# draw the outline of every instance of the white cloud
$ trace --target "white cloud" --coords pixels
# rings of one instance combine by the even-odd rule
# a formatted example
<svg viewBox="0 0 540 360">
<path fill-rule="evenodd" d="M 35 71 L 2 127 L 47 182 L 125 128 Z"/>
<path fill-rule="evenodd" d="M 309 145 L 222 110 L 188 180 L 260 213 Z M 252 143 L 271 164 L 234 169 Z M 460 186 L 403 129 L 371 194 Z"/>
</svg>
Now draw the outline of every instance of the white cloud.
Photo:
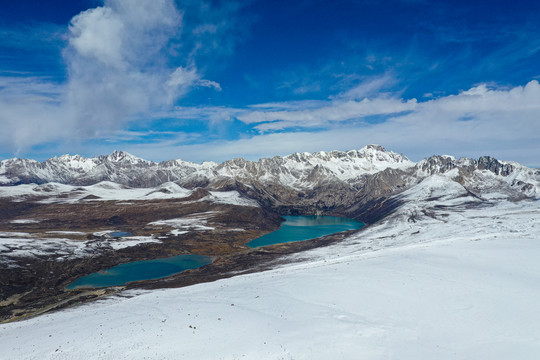
<svg viewBox="0 0 540 360">
<path fill-rule="evenodd" d="M 147 116 L 154 111 L 171 107 L 178 98 L 184 95 L 194 86 L 210 87 L 220 91 L 220 85 L 213 81 L 202 79 L 193 58 L 178 52 L 182 30 L 182 13 L 177 9 L 173 0 L 105 0 L 104 5 L 80 13 L 71 20 L 66 36 L 66 47 L 63 52 L 68 78 L 64 84 L 53 83 L 43 78 L 0 76 L 0 120 L 3 130 L 0 134 L 0 148 L 9 151 L 17 151 L 30 148 L 35 145 L 55 141 L 76 141 L 102 136 L 121 128 L 128 122 L 138 117 Z"/>
<path fill-rule="evenodd" d="M 166 81 L 166 85 L 169 90 L 169 96 L 173 98 L 177 96 L 177 94 L 184 94 L 195 82 L 199 80 L 200 76 L 195 68 L 191 67 L 189 68 L 179 67 L 168 77 L 170 78 Z"/>
<path fill-rule="evenodd" d="M 127 32 L 130 30 L 124 28 L 124 23 L 118 14 L 109 7 L 98 7 L 98 8 L 87 10 L 76 16 L 71 21 L 69 43 L 78 55 L 96 60 L 108 66 L 121 67 L 125 66 L 122 52 L 123 40 L 123 32 Z"/>
<path fill-rule="evenodd" d="M 260 111 L 249 112 L 238 116 L 239 120 L 247 124 L 258 124 L 254 127 L 262 131 L 279 130 L 295 127 L 312 128 L 325 127 L 333 123 L 375 115 L 390 114 L 414 110 L 417 106 L 416 98 L 405 101 L 393 98 L 376 98 L 371 100 L 366 98 L 360 101 L 334 101 L 325 103 L 324 105 L 314 109 L 300 110 Z"/>
<path fill-rule="evenodd" d="M 510 89 L 490 89 L 484 84 L 472 88 L 457 95 L 452 95 L 422 102 L 412 99 L 388 98 L 384 96 L 371 99 L 365 98 L 361 100 L 336 100 L 324 102 L 309 102 L 310 109 L 301 110 L 302 103 L 296 102 L 293 107 L 286 104 L 270 104 L 267 109 L 250 111 L 238 115 L 238 119 L 247 124 L 253 124 L 258 130 L 280 130 L 292 127 L 310 128 L 331 126 L 338 122 L 354 119 L 361 119 L 369 116 L 380 115 L 385 115 L 389 117 L 388 122 L 398 122 L 414 118 L 429 123 L 439 123 L 443 121 L 456 121 L 461 120 L 465 117 L 478 120 L 486 116 L 496 118 L 502 115 L 515 118 L 515 114 L 529 111 L 540 114 L 540 84 L 534 79 L 525 86 L 520 86 Z"/>
<path fill-rule="evenodd" d="M 71 22 L 69 36 L 69 46 L 65 51 L 65 57 L 70 76 L 67 87 L 65 107 L 77 121 L 80 136 L 94 135 L 96 131 L 102 132 L 117 128 L 132 117 L 162 106 L 171 105 L 174 100 L 185 93 L 199 77 L 195 66 L 172 68 L 166 65 L 170 40 L 179 35 L 182 17 L 171 0 L 148 1 L 108 0 L 103 7 L 88 10 L 74 17 Z"/>
<path fill-rule="evenodd" d="M 458 94 L 422 102 L 399 99 L 376 99 L 351 103 L 321 102 L 311 102 L 310 106 L 319 105 L 315 108 L 306 111 L 292 110 L 275 111 L 279 107 L 287 109 L 301 107 L 300 103 L 288 104 L 265 104 L 259 107 L 269 111 L 259 110 L 245 112 L 235 109 L 228 111 L 256 127 L 267 126 L 273 130 L 279 129 L 280 124 L 298 125 L 301 130 L 261 133 L 231 141 L 216 141 L 190 145 L 166 144 L 162 150 L 168 154 L 179 154 L 185 159 L 194 161 L 211 160 L 219 161 L 241 156 L 251 159 L 306 151 L 358 149 L 369 143 L 378 143 L 418 160 L 427 156 L 444 153 L 460 156 L 476 157 L 489 154 L 500 159 L 518 161 L 530 166 L 540 167 L 540 84 L 533 80 L 525 86 L 519 86 L 509 89 L 491 89 L 487 86 L 480 85 Z M 338 120 L 366 115 L 377 114 L 388 116 L 385 121 L 375 123 L 345 124 Z M 213 108 L 205 111 L 217 114 L 227 109 Z M 312 123 L 320 124 L 324 130 L 312 131 Z"/>
<path fill-rule="evenodd" d="M 49 79 L 43 77 L 29 76 L 24 77 L 20 76 L 25 74 L 9 74 L 12 75 L 19 75 L 17 76 L 0 76 L 0 101 L 2 100 L 6 102 L 17 102 L 20 98 L 24 97 L 28 100 L 39 101 L 46 101 L 55 102 L 62 93 L 62 87 L 57 84 L 50 82 Z"/>
<path fill-rule="evenodd" d="M 197 86 L 204 87 L 213 88 L 217 91 L 221 91 L 222 89 L 220 84 L 214 81 L 209 80 L 205 79 L 202 79 L 196 82 Z"/>
</svg>

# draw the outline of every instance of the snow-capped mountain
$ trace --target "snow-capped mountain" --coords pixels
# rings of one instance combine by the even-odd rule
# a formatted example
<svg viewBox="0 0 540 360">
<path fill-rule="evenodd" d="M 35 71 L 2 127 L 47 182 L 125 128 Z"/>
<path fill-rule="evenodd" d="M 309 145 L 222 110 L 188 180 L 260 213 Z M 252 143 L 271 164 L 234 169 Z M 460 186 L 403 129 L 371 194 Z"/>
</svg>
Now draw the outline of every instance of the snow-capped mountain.
<svg viewBox="0 0 540 360">
<path fill-rule="evenodd" d="M 157 163 L 139 158 L 123 151 L 114 151 L 111 155 L 92 158 L 85 158 L 78 155 L 65 155 L 49 159 L 43 162 L 19 158 L 5 160 L 0 162 L 0 185 L 13 185 L 33 183 L 40 184 L 52 182 L 75 185 L 90 185 L 105 181 L 109 181 L 132 187 L 151 187 L 160 185 L 166 182 L 185 179 L 198 173 L 209 175 L 208 171 L 216 167 L 217 163 L 207 162 L 199 164 L 177 160 L 173 160 Z"/>
<path fill-rule="evenodd" d="M 8 159 L 0 162 L 0 185 L 11 185 L 53 182 L 72 185 L 92 185 L 104 181 L 108 181 L 135 188 L 153 188 L 168 182 L 174 182 L 183 188 L 192 189 L 199 187 L 209 190 L 236 191 L 268 208 L 272 208 L 283 214 L 304 213 L 332 213 L 362 218 L 368 222 L 373 221 L 396 207 L 396 200 L 394 196 L 433 176 L 444 177 L 474 196 L 486 200 L 500 198 L 515 200 L 540 197 L 540 170 L 528 168 L 515 162 L 500 161 L 487 156 L 476 159 L 465 158 L 457 159 L 451 156 L 433 156 L 415 163 L 403 155 L 387 150 L 377 145 L 368 145 L 359 150 L 306 153 L 295 153 L 284 157 L 278 156 L 251 161 L 238 158 L 221 163 L 207 162 L 200 164 L 178 160 L 171 160 L 158 163 L 141 159 L 125 152 L 115 150 L 111 155 L 93 158 L 65 155 L 41 162 L 24 159 Z"/>
<path fill-rule="evenodd" d="M 110 181 L 133 187 L 145 187 L 156 186 L 168 181 L 179 181 L 183 183 L 196 182 L 210 182 L 223 178 L 246 181 L 278 182 L 299 189 L 312 187 L 316 181 L 331 177 L 351 183 L 358 182 L 362 176 L 373 174 L 388 168 L 406 168 L 415 165 L 404 156 L 375 145 L 368 145 L 360 150 L 308 153 L 297 153 L 283 157 L 264 158 L 256 162 L 238 158 L 219 164 L 212 162 L 194 163 L 181 160 L 171 160 L 158 163 L 141 159 L 123 151 L 114 151 L 111 155 L 92 158 L 85 158 L 78 155 L 65 155 L 49 159 L 43 162 L 25 159 L 8 159 L 0 162 L 0 184 L 7 185 L 54 182 L 78 185 L 90 185 L 103 181 Z"/>
<path fill-rule="evenodd" d="M 480 157 L 478 160 L 466 158 L 462 158 L 458 160 L 451 156 L 433 156 L 419 162 L 416 166 L 418 178 L 424 178 L 431 175 L 438 174 L 448 177 L 455 181 L 459 182 L 472 192 L 487 195 L 494 195 L 494 192 L 503 191 L 504 195 L 516 200 L 522 198 L 536 198 L 540 196 L 540 170 L 528 168 L 518 163 L 514 162 L 500 161 L 494 158 L 487 156 Z"/>
</svg>

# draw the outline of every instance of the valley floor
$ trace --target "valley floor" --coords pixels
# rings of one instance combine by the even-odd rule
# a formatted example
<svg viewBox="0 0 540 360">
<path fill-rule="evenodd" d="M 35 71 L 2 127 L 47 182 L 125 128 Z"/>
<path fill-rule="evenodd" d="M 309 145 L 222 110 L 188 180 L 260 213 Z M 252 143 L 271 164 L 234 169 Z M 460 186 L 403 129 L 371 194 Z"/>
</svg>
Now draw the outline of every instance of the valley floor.
<svg viewBox="0 0 540 360">
<path fill-rule="evenodd" d="M 453 208 L 417 203 L 401 209 L 384 221 L 337 244 L 290 256 L 290 263 L 274 270 L 181 288 L 146 291 L 131 290 L 106 299 L 20 322 L 0 325 L 1 359 L 280 359 L 540 359 L 540 260 L 540 201 L 512 203 L 503 201 L 494 206 L 468 208 L 467 204 L 452 204 Z"/>
</svg>

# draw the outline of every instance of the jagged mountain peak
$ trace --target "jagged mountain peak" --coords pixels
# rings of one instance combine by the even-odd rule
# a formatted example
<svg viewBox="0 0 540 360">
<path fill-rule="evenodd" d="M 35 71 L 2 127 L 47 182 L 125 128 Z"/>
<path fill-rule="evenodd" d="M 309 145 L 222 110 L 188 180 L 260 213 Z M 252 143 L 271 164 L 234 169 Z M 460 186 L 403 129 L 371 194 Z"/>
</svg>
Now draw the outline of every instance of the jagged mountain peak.
<svg viewBox="0 0 540 360">
<path fill-rule="evenodd" d="M 388 151 L 382 146 L 377 144 L 368 144 L 362 149 L 371 149 L 383 152 L 384 152 Z"/>
<path fill-rule="evenodd" d="M 358 149 L 358 154 L 372 161 L 386 162 L 393 163 L 412 163 L 405 155 L 396 153 L 392 151 L 388 151 L 383 147 L 379 145 L 368 145 L 359 150 Z"/>
<path fill-rule="evenodd" d="M 373 163 L 377 162 L 398 163 L 412 163 L 406 156 L 391 151 L 387 151 L 383 146 L 372 144 L 364 147 L 358 150 L 338 151 L 340 150 L 326 151 L 321 151 L 312 153 L 306 152 L 292 154 L 284 157 L 285 159 L 289 159 L 297 161 L 309 161 L 315 158 L 327 161 L 331 160 L 346 161 L 357 158 L 361 158 Z"/>
<path fill-rule="evenodd" d="M 489 156 L 483 156 L 477 159 L 463 157 L 458 160 L 453 156 L 447 155 L 434 155 L 420 161 L 416 164 L 416 168 L 429 174 L 433 174 L 444 173 L 456 168 L 458 168 L 462 171 L 487 170 L 496 175 L 507 176 L 511 174 L 516 168 L 527 168 L 519 164 L 501 161 Z"/>
<path fill-rule="evenodd" d="M 64 154 L 62 155 L 56 158 L 56 156 L 51 159 L 58 160 L 65 160 L 78 159 L 76 160 L 82 159 L 86 159 L 80 155 L 76 154 L 74 155 L 68 154 Z M 50 158 L 49 160 L 51 160 Z"/>
<path fill-rule="evenodd" d="M 446 155 L 434 155 L 423 159 L 416 164 L 417 169 L 424 172 L 428 174 L 434 174 L 443 173 L 453 169 L 457 167 L 457 162 L 455 157 Z"/>
<path fill-rule="evenodd" d="M 49 166 L 58 167 L 64 167 L 83 170 L 84 171 L 88 171 L 94 167 L 95 167 L 98 162 L 97 158 L 87 158 L 77 154 L 74 155 L 65 154 L 59 157 L 55 157 L 48 159 L 44 161 L 42 166 L 45 168 Z"/>
<path fill-rule="evenodd" d="M 507 176 L 515 170 L 515 166 L 509 163 L 500 161 L 496 159 L 489 156 L 483 156 L 478 159 L 477 166 L 479 170 L 488 170 L 492 172 L 497 175 Z"/>
<path fill-rule="evenodd" d="M 105 159 L 111 162 L 121 162 L 138 163 L 140 162 L 151 163 L 151 162 L 135 156 L 127 152 L 123 151 L 114 150 L 111 154 L 106 156 Z"/>
</svg>

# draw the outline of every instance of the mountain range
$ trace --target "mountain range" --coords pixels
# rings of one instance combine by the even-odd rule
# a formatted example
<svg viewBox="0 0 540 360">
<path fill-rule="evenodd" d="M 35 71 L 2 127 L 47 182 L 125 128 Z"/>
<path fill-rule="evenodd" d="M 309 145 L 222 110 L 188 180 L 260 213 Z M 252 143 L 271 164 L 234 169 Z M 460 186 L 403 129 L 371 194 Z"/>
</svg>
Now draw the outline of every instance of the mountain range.
<svg viewBox="0 0 540 360">
<path fill-rule="evenodd" d="M 214 162 L 193 163 L 180 160 L 171 160 L 157 163 L 139 158 L 122 151 L 114 151 L 111 155 L 92 158 L 67 155 L 51 158 L 43 162 L 17 158 L 0 161 L 0 185 L 7 186 L 30 184 L 58 183 L 79 186 L 91 185 L 106 181 L 133 188 L 154 188 L 171 181 L 186 189 L 200 188 L 204 191 L 237 191 L 244 197 L 257 201 L 261 206 L 272 209 L 281 214 L 332 214 L 359 218 L 367 222 L 374 222 L 393 210 L 401 201 L 400 194 L 429 178 L 437 178 L 449 183 L 448 189 L 454 189 L 456 185 L 469 196 L 484 202 L 495 199 L 505 199 L 513 201 L 540 198 L 540 170 L 529 168 L 515 162 L 503 161 L 487 156 L 476 159 L 435 155 L 417 162 L 411 161 L 404 155 L 389 151 L 378 145 L 367 145 L 359 150 L 306 153 L 295 153 L 284 157 L 278 156 L 252 161 L 236 158 L 219 164 Z M 166 187 L 159 190 L 166 193 Z"/>
</svg>

